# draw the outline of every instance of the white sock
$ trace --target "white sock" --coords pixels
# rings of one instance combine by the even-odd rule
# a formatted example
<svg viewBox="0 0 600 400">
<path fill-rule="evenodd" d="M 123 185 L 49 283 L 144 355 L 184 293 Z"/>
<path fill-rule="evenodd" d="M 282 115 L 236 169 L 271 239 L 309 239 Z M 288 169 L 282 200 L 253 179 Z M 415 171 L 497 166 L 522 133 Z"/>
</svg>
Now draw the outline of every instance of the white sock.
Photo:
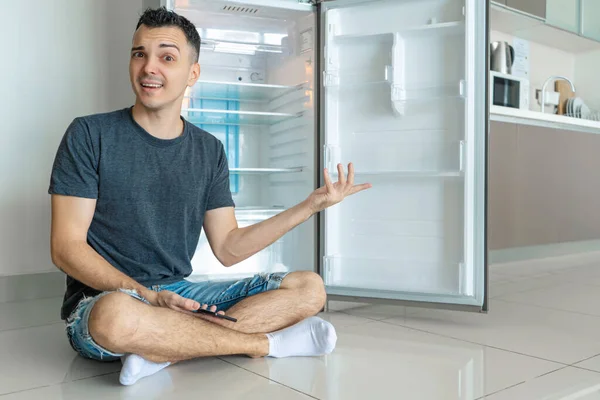
<svg viewBox="0 0 600 400">
<path fill-rule="evenodd" d="M 267 334 L 270 348 L 268 356 L 278 358 L 294 356 L 316 356 L 330 354 L 335 347 L 337 337 L 334 326 L 318 317 L 310 317 L 292 326 L 279 331 Z"/>
<path fill-rule="evenodd" d="M 170 362 L 162 363 L 156 363 L 148 361 L 136 354 L 128 354 L 121 359 L 123 364 L 119 380 L 122 385 L 133 385 L 140 379 L 154 374 L 170 365 Z"/>
</svg>

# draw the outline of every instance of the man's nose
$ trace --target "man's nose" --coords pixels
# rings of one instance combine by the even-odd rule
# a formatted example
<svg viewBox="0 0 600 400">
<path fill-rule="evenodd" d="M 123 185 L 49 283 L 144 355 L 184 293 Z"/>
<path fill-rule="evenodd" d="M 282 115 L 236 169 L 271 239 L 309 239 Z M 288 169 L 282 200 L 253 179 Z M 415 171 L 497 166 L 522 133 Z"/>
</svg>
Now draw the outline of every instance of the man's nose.
<svg viewBox="0 0 600 400">
<path fill-rule="evenodd" d="M 157 73 L 157 67 L 158 63 L 157 60 L 151 57 L 147 57 L 143 68 L 143 72 L 146 74 L 151 75 L 156 75 Z"/>
</svg>

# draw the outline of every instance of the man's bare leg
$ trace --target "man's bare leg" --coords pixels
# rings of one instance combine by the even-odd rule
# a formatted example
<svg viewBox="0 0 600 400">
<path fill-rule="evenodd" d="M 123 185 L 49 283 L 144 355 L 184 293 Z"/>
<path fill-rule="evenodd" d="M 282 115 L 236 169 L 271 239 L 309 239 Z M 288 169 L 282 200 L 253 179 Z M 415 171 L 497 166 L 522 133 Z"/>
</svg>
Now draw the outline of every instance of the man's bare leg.
<svg viewBox="0 0 600 400">
<path fill-rule="evenodd" d="M 299 271 L 288 274 L 283 280 L 279 289 L 261 293 L 257 295 L 248 297 L 229 309 L 225 314 L 237 318 L 237 322 L 233 322 L 200 314 L 193 314 L 222 326 L 244 333 L 266 333 L 273 332 L 300 322 L 304 319 L 317 314 L 323 307 L 326 300 L 326 295 L 322 279 L 317 274 L 307 271 Z"/>
<path fill-rule="evenodd" d="M 265 334 L 248 334 L 234 331 L 186 314 L 165 308 L 149 306 L 124 293 L 116 292 L 102 297 L 94 306 L 90 315 L 89 326 L 90 334 L 99 345 L 116 353 L 135 353 L 147 360 L 158 363 L 180 361 L 199 357 L 236 354 L 245 354 L 253 356 L 266 356 L 269 352 L 269 341 Z"/>
<path fill-rule="evenodd" d="M 304 319 L 302 323 L 276 333 L 266 334 L 239 332 L 219 325 L 225 321 L 214 317 L 215 323 L 198 318 L 199 314 L 188 315 L 167 309 L 148 306 L 122 293 L 119 299 L 115 299 L 115 294 L 106 296 L 95 305 L 90 317 L 90 331 L 99 345 L 118 353 L 131 353 L 125 360 L 120 379 L 122 384 L 132 384 L 141 378 L 155 373 L 172 363 L 190 358 L 218 355 L 245 354 L 251 357 L 261 357 L 267 355 L 278 357 L 327 354 L 332 351 L 337 339 L 332 325 L 317 318 L 305 318 L 318 312 L 322 307 L 325 297 L 322 281 L 317 275 L 309 273 L 295 273 L 287 276 L 282 283 L 281 289 L 248 298 L 232 309 L 240 319 L 247 322 L 241 325 L 242 330 L 267 329 L 272 325 L 274 331 Z M 273 305 L 286 312 L 272 313 L 276 318 L 270 319 L 268 312 L 265 318 L 246 318 L 244 313 L 254 317 L 253 312 Z M 173 353 L 173 346 L 184 353 Z M 156 343 L 165 344 L 161 349 Z M 178 338 L 174 340 L 173 331 Z M 263 324 L 257 328 L 254 324 Z M 199 325 L 195 321 L 204 323 Z M 205 339 L 198 341 L 198 337 Z M 133 309 L 128 308 L 135 304 Z"/>
</svg>

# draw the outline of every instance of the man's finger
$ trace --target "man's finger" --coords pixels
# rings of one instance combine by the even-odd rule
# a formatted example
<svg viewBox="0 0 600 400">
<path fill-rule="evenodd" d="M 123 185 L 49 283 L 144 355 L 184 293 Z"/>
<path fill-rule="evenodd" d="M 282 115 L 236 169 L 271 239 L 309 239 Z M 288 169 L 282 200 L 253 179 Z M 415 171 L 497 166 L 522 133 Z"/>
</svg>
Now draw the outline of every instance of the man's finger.
<svg viewBox="0 0 600 400">
<path fill-rule="evenodd" d="M 372 187 L 372 185 L 368 183 L 363 184 L 355 185 L 354 185 L 348 194 L 348 195 L 352 195 L 361 191 L 368 189 Z"/>
<path fill-rule="evenodd" d="M 200 307 L 199 303 L 193 300 L 184 298 L 183 304 L 183 308 L 184 308 L 188 310 L 196 310 Z"/>
<path fill-rule="evenodd" d="M 325 168 L 324 171 L 324 179 L 327 189 L 327 190 L 329 193 L 333 193 L 334 189 L 333 185 L 329 176 L 327 168 Z"/>
<path fill-rule="evenodd" d="M 217 308 L 214 304 L 213 306 L 211 306 L 209 310 L 212 312 L 215 312 Z"/>
<path fill-rule="evenodd" d="M 349 163 L 348 166 L 348 177 L 347 181 L 348 185 L 353 186 L 354 184 L 354 175 L 355 175 L 353 163 Z"/>
<path fill-rule="evenodd" d="M 338 180 L 341 185 L 345 185 L 346 183 L 346 178 L 344 172 L 343 167 L 341 163 L 340 162 L 337 166 L 338 172 Z"/>
</svg>

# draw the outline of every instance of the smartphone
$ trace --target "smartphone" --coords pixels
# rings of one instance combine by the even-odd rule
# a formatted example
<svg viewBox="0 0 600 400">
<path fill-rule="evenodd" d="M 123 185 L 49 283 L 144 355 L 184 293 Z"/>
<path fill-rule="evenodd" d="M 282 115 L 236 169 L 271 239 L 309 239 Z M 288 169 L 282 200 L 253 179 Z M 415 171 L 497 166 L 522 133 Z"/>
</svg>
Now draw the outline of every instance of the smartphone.
<svg viewBox="0 0 600 400">
<path fill-rule="evenodd" d="M 195 311 L 211 315 L 215 317 L 228 320 L 233 322 L 237 322 L 237 319 L 223 314 L 218 314 L 215 310 L 215 312 L 207 310 L 201 308 Z"/>
</svg>

